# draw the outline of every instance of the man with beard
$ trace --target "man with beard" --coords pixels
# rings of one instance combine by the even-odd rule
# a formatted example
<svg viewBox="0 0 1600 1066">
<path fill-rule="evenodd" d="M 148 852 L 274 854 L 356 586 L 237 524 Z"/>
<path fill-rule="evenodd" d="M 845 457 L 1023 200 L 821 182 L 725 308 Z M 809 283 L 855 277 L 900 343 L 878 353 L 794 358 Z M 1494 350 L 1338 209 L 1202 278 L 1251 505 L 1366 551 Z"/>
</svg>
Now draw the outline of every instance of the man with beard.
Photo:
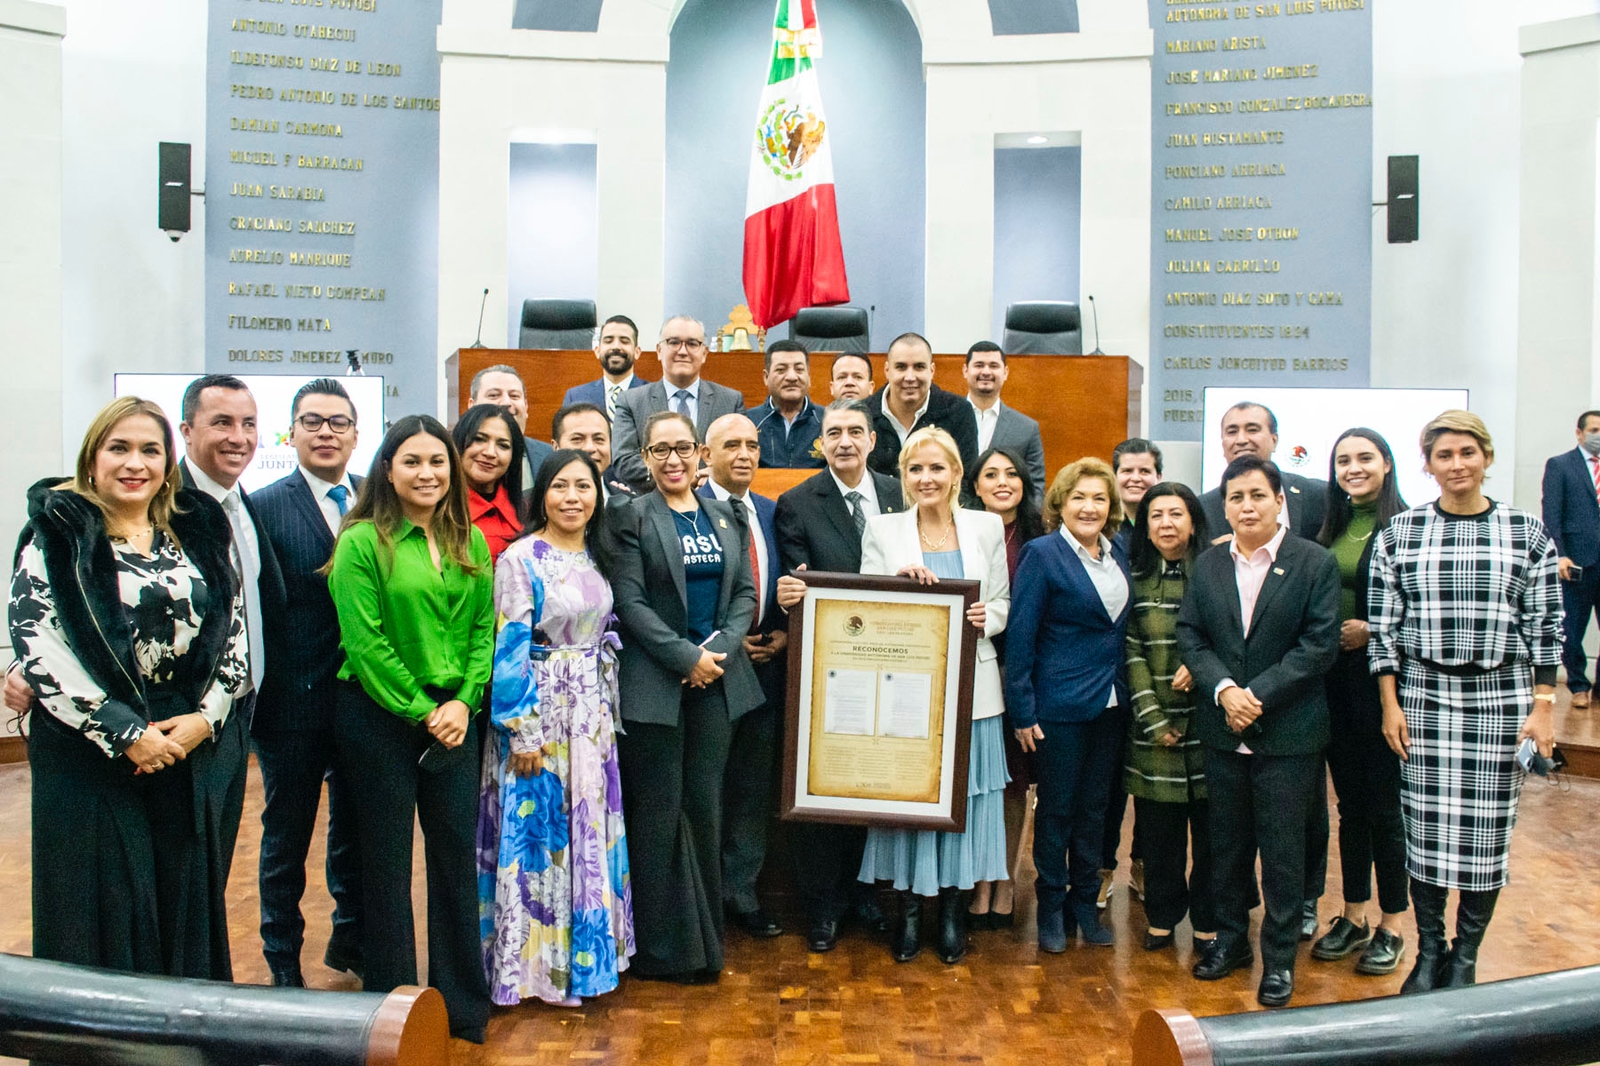
<svg viewBox="0 0 1600 1066">
<path fill-rule="evenodd" d="M 637 325 L 626 315 L 613 315 L 602 323 L 597 333 L 594 348 L 603 373 L 600 379 L 567 389 L 562 404 L 587 403 L 603 408 L 608 419 L 615 422 L 619 398 L 628 390 L 645 386 L 651 383 L 633 374 L 633 368 L 639 353 Z"/>
<path fill-rule="evenodd" d="M 1034 504 L 1041 505 L 1046 487 L 1046 467 L 1040 427 L 1036 420 L 1004 404 L 1001 399 L 1001 391 L 1009 375 L 1006 356 L 1000 346 L 989 341 L 978 341 L 969 348 L 962 374 L 968 387 L 967 399 L 977 424 L 977 448 L 980 455 L 992 447 L 1004 447 L 1014 451 L 1025 460 L 1033 485 Z"/>
</svg>

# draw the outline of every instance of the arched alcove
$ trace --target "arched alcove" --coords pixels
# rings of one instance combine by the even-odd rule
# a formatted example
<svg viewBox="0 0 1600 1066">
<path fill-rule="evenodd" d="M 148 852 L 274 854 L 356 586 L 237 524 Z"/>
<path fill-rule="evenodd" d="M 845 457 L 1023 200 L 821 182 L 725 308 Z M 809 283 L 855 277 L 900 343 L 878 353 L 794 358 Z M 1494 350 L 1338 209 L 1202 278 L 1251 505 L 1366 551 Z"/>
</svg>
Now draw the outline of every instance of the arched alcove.
<svg viewBox="0 0 1600 1066">
<path fill-rule="evenodd" d="M 832 135 L 838 210 L 853 304 L 874 307 L 874 344 L 879 347 L 899 332 L 923 328 L 926 103 L 920 34 L 902 0 L 833 0 L 818 7 L 826 50 L 818 64 L 820 86 Z M 665 299 L 668 314 L 682 311 L 704 317 L 711 328 L 744 299 L 741 276 L 745 200 L 751 138 L 771 47 L 773 4 L 747 0 L 685 0 L 673 23 L 666 80 Z M 602 249 L 602 262 L 626 249 Z"/>
</svg>

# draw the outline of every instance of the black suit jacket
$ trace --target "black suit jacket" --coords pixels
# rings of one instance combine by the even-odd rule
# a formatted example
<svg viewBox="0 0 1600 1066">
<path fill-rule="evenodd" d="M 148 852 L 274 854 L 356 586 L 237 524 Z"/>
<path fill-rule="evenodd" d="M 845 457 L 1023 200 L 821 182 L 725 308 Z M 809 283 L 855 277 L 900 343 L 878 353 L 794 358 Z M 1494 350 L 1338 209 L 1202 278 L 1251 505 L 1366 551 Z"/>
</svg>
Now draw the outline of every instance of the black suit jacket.
<svg viewBox="0 0 1600 1066">
<path fill-rule="evenodd" d="M 933 384 L 926 411 L 913 426 L 913 431 L 929 426 L 937 426 L 949 432 L 958 448 L 965 472 L 972 472 L 978 455 L 976 420 L 971 406 L 964 397 L 943 390 Z M 876 472 L 899 478 L 900 440 L 884 407 L 887 384 L 868 399 L 876 441 L 868 462 L 869 468 Z"/>
<path fill-rule="evenodd" d="M 814 571 L 859 573 L 861 560 L 861 537 L 856 531 L 848 505 L 839 491 L 830 471 L 825 469 L 781 495 L 777 501 L 774 524 L 782 573 L 788 573 L 803 565 Z M 904 510 L 903 491 L 898 479 L 870 472 L 866 475 L 872 477 L 881 512 L 890 513 Z"/>
<path fill-rule="evenodd" d="M 269 549 L 269 539 L 252 497 L 240 487 L 240 497 L 255 527 L 260 551 L 260 573 L 258 581 L 258 600 L 263 626 L 262 640 L 266 660 L 260 671 L 264 680 L 276 661 L 287 653 L 281 643 L 288 626 L 287 596 L 283 577 L 275 553 Z M 185 458 L 179 464 L 185 487 L 199 491 Z"/>
<path fill-rule="evenodd" d="M 1323 677 L 1338 657 L 1340 577 L 1334 555 L 1312 541 L 1286 535 L 1257 599 L 1248 637 L 1244 633 L 1234 564 L 1229 545 L 1212 546 L 1197 559 L 1179 614 L 1177 628 L 1183 663 L 1193 676 L 1197 710 L 1193 721 L 1202 744 L 1231 752 L 1243 740 L 1252 751 L 1263 755 L 1305 755 L 1319 753 L 1329 741 L 1329 720 Z M 1252 691 L 1263 705 L 1262 715 L 1241 734 L 1231 732 L 1213 695 L 1225 677 Z"/>
<path fill-rule="evenodd" d="M 1326 482 L 1301 476 L 1285 470 L 1280 470 L 1285 501 L 1289 514 L 1290 530 L 1294 536 L 1308 540 L 1315 540 L 1324 522 L 1328 490 Z M 1208 526 L 1207 534 L 1213 538 L 1230 534 L 1231 528 L 1227 521 L 1220 486 L 1202 495 L 1200 503 Z"/>
<path fill-rule="evenodd" d="M 303 474 L 297 469 L 253 496 L 258 529 L 264 531 L 263 546 L 276 557 L 293 618 L 276 642 L 283 653 L 270 659 L 257 700 L 252 732 L 259 734 L 330 729 L 336 673 L 344 658 L 338 621 L 325 576 L 316 572 L 330 558 L 336 541 Z M 364 479 L 352 477 L 358 490 Z"/>
</svg>

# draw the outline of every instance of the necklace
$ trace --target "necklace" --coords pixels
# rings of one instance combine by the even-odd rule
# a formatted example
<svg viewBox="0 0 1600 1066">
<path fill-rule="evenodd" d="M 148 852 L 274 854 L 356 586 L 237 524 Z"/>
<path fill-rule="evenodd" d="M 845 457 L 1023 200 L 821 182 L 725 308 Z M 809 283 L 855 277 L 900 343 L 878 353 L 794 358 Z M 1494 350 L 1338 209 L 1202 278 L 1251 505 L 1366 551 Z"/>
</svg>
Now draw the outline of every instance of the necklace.
<svg viewBox="0 0 1600 1066">
<path fill-rule="evenodd" d="M 129 531 L 125 531 L 118 533 L 108 533 L 111 539 L 125 543 L 129 543 L 136 538 L 142 538 L 153 534 L 153 526 L 147 526 L 142 529 Z"/>
<path fill-rule="evenodd" d="M 954 529 L 953 519 L 937 542 L 932 541 L 921 529 L 920 516 L 918 520 L 919 534 L 924 545 L 931 551 L 938 552 L 948 540 Z"/>
</svg>

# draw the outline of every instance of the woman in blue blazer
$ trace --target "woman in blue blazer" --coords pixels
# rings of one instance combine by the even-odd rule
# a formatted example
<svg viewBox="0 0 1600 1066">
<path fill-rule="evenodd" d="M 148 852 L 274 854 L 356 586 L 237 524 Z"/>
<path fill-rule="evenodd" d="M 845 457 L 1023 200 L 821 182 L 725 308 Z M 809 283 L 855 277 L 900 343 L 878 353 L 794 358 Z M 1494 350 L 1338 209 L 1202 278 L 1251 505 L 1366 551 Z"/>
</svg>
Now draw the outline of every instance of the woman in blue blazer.
<svg viewBox="0 0 1600 1066">
<path fill-rule="evenodd" d="M 1061 470 L 1045 497 L 1046 522 L 1058 530 L 1025 545 L 1014 580 L 1008 629 L 1005 709 L 1023 751 L 1032 751 L 1038 793 L 1033 848 L 1040 948 L 1052 952 L 1064 951 L 1073 926 L 1080 928 L 1086 943 L 1110 945 L 1112 934 L 1099 923 L 1096 905 L 1106 804 L 1129 697 L 1123 665 L 1123 648 L 1131 598 L 1126 558 L 1103 533 L 1120 525 L 1121 511 L 1111 467 L 1097 458 L 1083 458 Z"/>
</svg>

